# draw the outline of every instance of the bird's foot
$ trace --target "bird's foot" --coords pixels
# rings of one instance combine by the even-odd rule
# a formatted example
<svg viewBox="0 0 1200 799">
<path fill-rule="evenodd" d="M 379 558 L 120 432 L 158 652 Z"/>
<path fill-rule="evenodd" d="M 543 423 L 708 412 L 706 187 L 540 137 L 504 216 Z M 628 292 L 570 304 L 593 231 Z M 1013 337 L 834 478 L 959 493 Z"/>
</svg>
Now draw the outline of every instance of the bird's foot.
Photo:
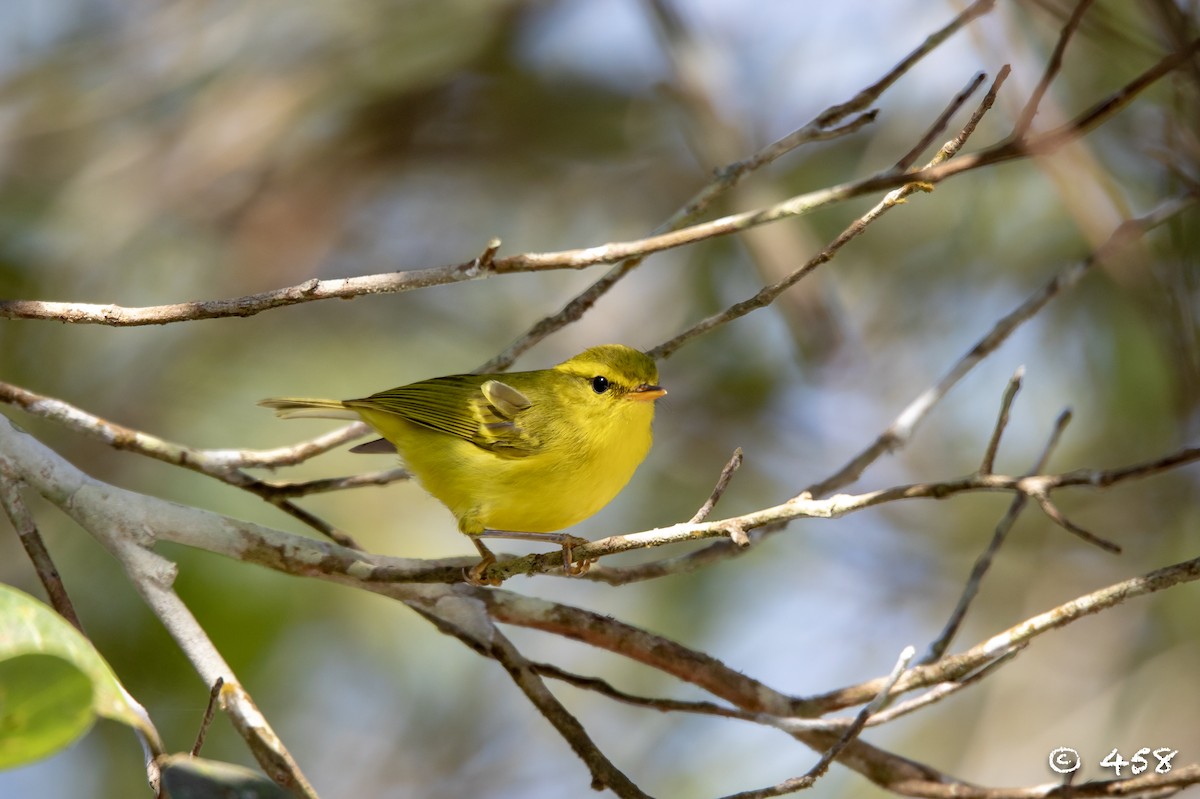
<svg viewBox="0 0 1200 799">
<path fill-rule="evenodd" d="M 586 539 L 568 535 L 562 542 L 562 554 L 564 573 L 568 576 L 580 576 L 587 573 L 596 559 L 585 559 L 575 563 L 573 556 L 573 547 L 591 543 Z"/>
<path fill-rule="evenodd" d="M 469 570 L 463 570 L 465 580 L 470 584 L 477 587 L 488 586 L 496 587 L 502 584 L 503 579 L 498 577 L 484 578 L 484 572 L 496 563 L 496 557 L 478 539 L 472 538 L 481 556 L 481 561 Z"/>
<path fill-rule="evenodd" d="M 587 572 L 596 559 L 585 559 L 577 563 L 574 561 L 573 552 L 575 547 L 586 545 L 592 543 L 587 539 L 563 533 L 526 532 L 486 529 L 481 532 L 469 534 L 484 560 L 465 575 L 468 581 L 475 585 L 499 585 L 502 580 L 495 578 L 491 581 L 483 579 L 483 572 L 497 561 L 480 539 L 484 537 L 534 541 L 559 544 L 562 548 L 562 556 L 563 572 L 568 576 L 579 576 Z"/>
</svg>

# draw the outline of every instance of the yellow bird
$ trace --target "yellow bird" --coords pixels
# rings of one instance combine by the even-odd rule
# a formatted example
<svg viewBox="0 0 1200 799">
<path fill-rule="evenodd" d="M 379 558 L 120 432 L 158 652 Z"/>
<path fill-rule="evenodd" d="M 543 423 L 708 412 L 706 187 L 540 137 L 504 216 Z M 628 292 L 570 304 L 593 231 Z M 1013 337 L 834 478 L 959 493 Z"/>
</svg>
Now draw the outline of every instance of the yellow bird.
<svg viewBox="0 0 1200 799">
<path fill-rule="evenodd" d="M 350 400 L 279 398 L 260 401 L 283 417 L 360 418 L 382 435 L 384 439 L 354 448 L 358 452 L 396 451 L 423 487 L 455 515 L 460 531 L 471 537 L 483 559 L 467 577 L 481 584 L 484 571 L 496 560 L 480 539 L 486 537 L 538 540 L 562 545 L 567 573 L 579 574 L 588 566 L 572 564 L 571 547 L 587 541 L 558 531 L 584 520 L 605 506 L 626 484 L 651 447 L 654 401 L 664 395 L 653 359 L 624 345 L 603 345 L 589 349 L 549 369 L 497 375 L 462 374 L 430 379 Z"/>
</svg>

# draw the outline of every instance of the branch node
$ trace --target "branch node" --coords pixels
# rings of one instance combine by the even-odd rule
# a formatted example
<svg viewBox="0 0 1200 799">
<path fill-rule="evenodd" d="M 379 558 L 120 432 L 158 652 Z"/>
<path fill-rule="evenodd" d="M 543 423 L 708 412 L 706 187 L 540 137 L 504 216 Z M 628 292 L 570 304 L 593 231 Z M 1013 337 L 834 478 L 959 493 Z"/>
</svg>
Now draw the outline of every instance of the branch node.
<svg viewBox="0 0 1200 799">
<path fill-rule="evenodd" d="M 723 526 L 723 530 L 728 536 L 732 543 L 738 547 L 744 549 L 750 545 L 750 541 L 744 526 L 737 523 L 732 523 Z"/>
<path fill-rule="evenodd" d="M 489 241 L 484 251 L 473 261 L 473 267 L 477 270 L 487 271 L 491 270 L 495 256 L 499 249 L 502 243 L 501 239 L 497 237 L 493 237 Z"/>
</svg>

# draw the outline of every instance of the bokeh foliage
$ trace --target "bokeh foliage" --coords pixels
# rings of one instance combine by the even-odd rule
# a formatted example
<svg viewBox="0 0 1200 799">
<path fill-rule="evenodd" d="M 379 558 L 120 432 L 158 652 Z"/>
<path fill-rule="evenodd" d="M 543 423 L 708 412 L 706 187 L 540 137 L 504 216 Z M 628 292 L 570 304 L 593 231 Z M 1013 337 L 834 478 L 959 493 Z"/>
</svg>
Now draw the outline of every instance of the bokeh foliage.
<svg viewBox="0 0 1200 799">
<path fill-rule="evenodd" d="M 4 4 L 0 29 L 0 297 L 145 304 L 237 296 L 304 281 L 467 261 L 498 235 L 507 253 L 580 247 L 644 235 L 708 180 L 716 119 L 739 158 L 874 80 L 956 10 L 953 3 L 832 4 L 677 2 L 713 117 L 697 116 L 647 4 L 436 1 L 134 3 L 58 0 Z M 661 404 L 656 447 L 625 495 L 578 531 L 593 536 L 670 524 L 693 513 L 735 445 L 748 456 L 720 509 L 738 513 L 778 501 L 835 470 L 1021 298 L 1104 238 L 1120 220 L 1180 191 L 1168 162 L 1196 178 L 1197 81 L 1187 70 L 1162 82 L 1110 123 L 1062 153 L 962 176 L 894 211 L 786 299 L 694 342 L 659 367 L 671 395 Z M 563 796 L 583 793 L 586 772 L 498 670 L 390 602 L 172 547 L 181 569 L 177 587 L 325 796 Z M 131 329 L 0 321 L 0 378 L 67 401 L 114 421 L 197 447 L 262 447 L 286 444 L 321 428 L 279 423 L 253 402 L 278 393 L 349 396 L 477 365 L 601 274 L 596 270 L 505 277 L 399 295 L 303 305 L 245 318 Z M 511 586 L 595 608 L 704 650 L 781 689 L 809 694 L 887 671 L 902 646 L 935 636 L 1008 498 L 974 495 L 943 503 L 895 504 L 833 522 L 803 522 L 732 562 L 698 573 L 619 589 L 544 578 Z M 1050 468 L 1105 467 L 1153 457 L 1195 438 L 1200 381 L 1198 219 L 1193 210 L 1062 297 L 958 387 L 907 448 L 868 472 L 864 487 L 949 477 L 976 467 L 1007 377 L 1022 363 L 1028 374 L 997 468 L 1026 470 L 1064 405 L 1076 416 Z M 1064 743 L 1094 754 L 1161 744 L 1200 752 L 1196 586 L 1146 598 L 1041 641 L 991 683 L 867 738 L 980 783 L 1046 782 L 1045 752 Z M 1088 590 L 1196 554 L 1196 467 L 1146 481 L 1064 498 L 1064 512 L 1127 547 L 1120 559 L 1090 549 L 1030 511 L 1017 526 L 962 635 L 965 644 Z M 869 174 L 897 160 L 974 72 L 1013 63 L 1014 75 L 975 142 L 1002 136 L 1038 77 L 1065 14 L 1058 3 L 1006 3 L 925 61 L 881 100 L 879 120 L 854 136 L 801 149 L 725 200 L 715 213 Z M 779 225 L 754 248 L 723 239 L 653 257 L 577 323 L 532 350 L 519 364 L 536 368 L 606 340 L 648 348 L 801 263 L 866 208 L 864 199 Z M 740 724 L 648 714 L 566 688 L 560 693 L 617 763 L 655 796 L 711 796 L 796 775 L 816 759 L 780 734 Z M 102 550 L 51 509 L 30 500 L 91 637 L 174 749 L 188 749 L 208 692 Z M 1156 60 L 1178 33 L 1153 2 L 1106 1 L 1091 10 L 1037 123 L 1049 125 L 1089 105 Z M 298 532 L 303 528 L 255 498 L 14 412 L 13 419 L 90 473 L 121 486 Z M 472 552 L 446 512 L 411 485 L 305 500 L 373 550 L 428 558 Z M 145 791 L 139 747 L 125 729 L 103 723 L 78 746 L 44 766 L 0 775 L 0 795 L 127 797 Z M 657 676 L 587 649 L 513 631 L 530 656 L 610 678 L 631 691 L 690 693 Z M 14 537 L 0 534 L 0 581 L 37 591 Z M 327 477 L 381 464 L 337 452 L 305 465 L 298 474 Z M 245 763 L 243 745 L 219 720 L 204 754 Z M 862 794 L 862 780 L 834 770 L 821 795 Z"/>
</svg>

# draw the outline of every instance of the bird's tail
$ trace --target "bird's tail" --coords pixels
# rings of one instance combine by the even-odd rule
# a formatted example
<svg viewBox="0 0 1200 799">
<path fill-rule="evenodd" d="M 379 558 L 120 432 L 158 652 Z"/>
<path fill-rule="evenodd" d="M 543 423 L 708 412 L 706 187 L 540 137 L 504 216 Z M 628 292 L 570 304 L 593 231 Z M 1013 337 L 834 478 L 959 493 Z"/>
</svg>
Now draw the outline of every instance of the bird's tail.
<svg viewBox="0 0 1200 799">
<path fill-rule="evenodd" d="M 288 419 L 295 418 L 324 418 L 344 420 L 360 420 L 361 418 L 356 412 L 346 407 L 342 401 L 328 399 L 284 397 L 266 399 L 257 403 L 261 406 L 273 409 L 280 418 Z"/>
</svg>

